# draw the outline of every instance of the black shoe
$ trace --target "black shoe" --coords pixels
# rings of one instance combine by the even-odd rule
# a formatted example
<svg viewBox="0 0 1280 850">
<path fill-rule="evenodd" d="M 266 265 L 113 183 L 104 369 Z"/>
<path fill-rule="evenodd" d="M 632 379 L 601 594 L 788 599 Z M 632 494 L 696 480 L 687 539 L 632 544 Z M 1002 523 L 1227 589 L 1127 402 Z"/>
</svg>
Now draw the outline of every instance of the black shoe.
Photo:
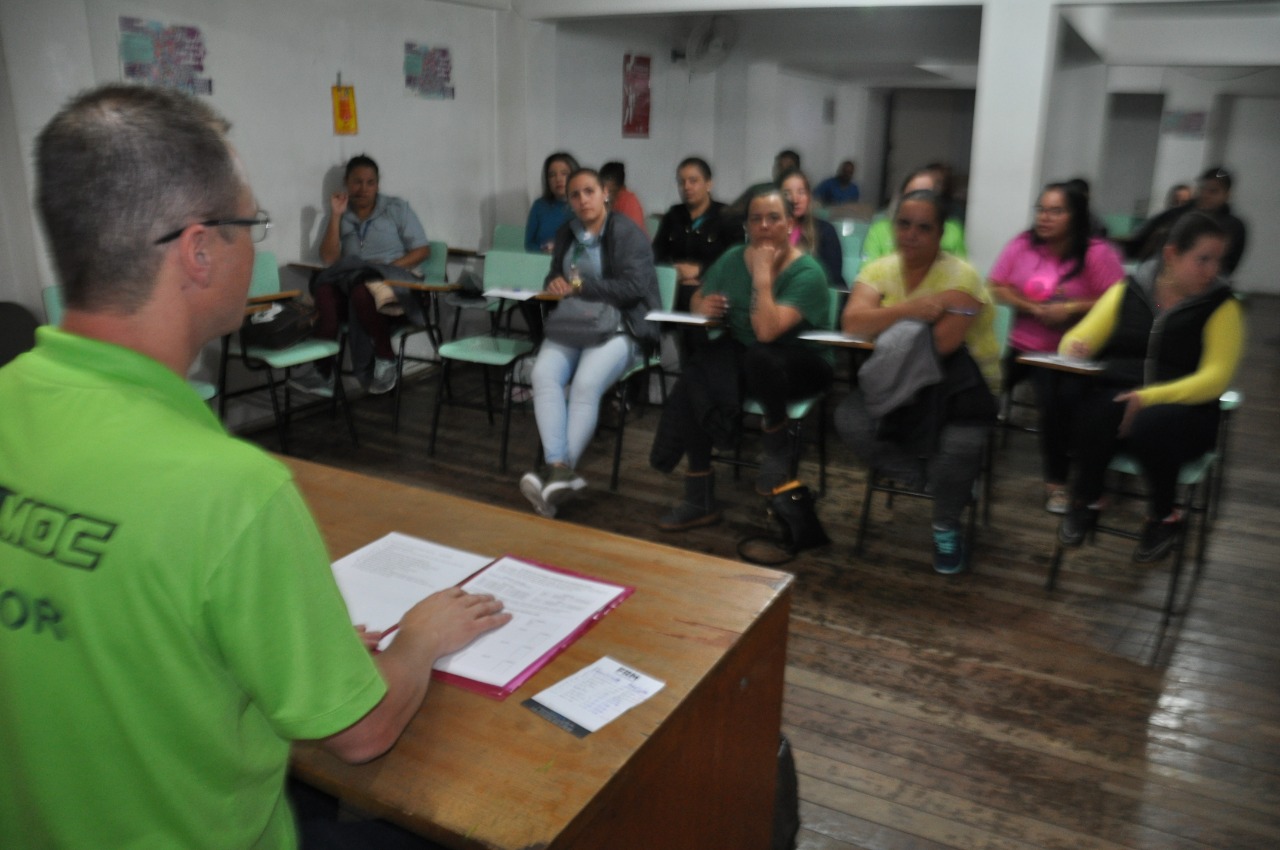
<svg viewBox="0 0 1280 850">
<path fill-rule="evenodd" d="M 1176 544 L 1183 530 L 1183 522 L 1179 520 L 1170 521 L 1148 520 L 1144 525 L 1139 542 L 1134 552 L 1134 561 L 1141 563 L 1156 562 L 1166 557 Z"/>
<path fill-rule="evenodd" d="M 1059 541 L 1065 546 L 1076 547 L 1082 544 L 1085 538 L 1096 524 L 1099 511 L 1085 506 L 1074 506 L 1063 517 L 1059 525 L 1058 534 Z"/>
</svg>

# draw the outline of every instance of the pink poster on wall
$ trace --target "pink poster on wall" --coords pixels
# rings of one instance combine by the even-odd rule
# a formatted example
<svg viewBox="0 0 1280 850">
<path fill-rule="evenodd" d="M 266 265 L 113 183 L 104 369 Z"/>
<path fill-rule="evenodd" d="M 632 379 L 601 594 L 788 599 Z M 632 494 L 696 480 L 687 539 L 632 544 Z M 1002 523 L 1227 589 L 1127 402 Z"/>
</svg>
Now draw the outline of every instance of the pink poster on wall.
<svg viewBox="0 0 1280 850">
<path fill-rule="evenodd" d="M 650 123 L 650 81 L 651 57 L 629 54 L 624 55 L 622 134 L 624 138 L 648 138 Z"/>
</svg>

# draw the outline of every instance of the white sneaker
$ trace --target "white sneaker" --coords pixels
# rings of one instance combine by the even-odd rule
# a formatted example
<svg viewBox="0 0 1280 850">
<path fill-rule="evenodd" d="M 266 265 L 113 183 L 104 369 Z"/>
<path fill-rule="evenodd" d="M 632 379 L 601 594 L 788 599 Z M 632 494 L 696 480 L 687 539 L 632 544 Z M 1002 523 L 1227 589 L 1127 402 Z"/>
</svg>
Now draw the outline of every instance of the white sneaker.
<svg viewBox="0 0 1280 850">
<path fill-rule="evenodd" d="M 586 488 L 587 482 L 573 470 L 563 466 L 550 466 L 544 480 L 541 498 L 553 509 L 575 492 Z"/>
<path fill-rule="evenodd" d="M 556 511 L 556 507 L 548 503 L 543 496 L 544 481 L 538 472 L 531 471 L 525 474 L 520 481 L 520 489 L 522 493 L 529 501 L 539 515 L 548 518 L 554 518 Z"/>
<path fill-rule="evenodd" d="M 374 363 L 373 378 L 367 390 L 369 394 L 377 395 L 389 393 L 396 386 L 396 367 L 397 361 L 393 359 L 387 360 L 377 358 Z"/>
<path fill-rule="evenodd" d="M 305 393 L 325 398 L 332 398 L 334 394 L 333 378 L 325 378 L 313 366 L 301 371 L 295 371 L 288 381 L 289 388 Z"/>
</svg>

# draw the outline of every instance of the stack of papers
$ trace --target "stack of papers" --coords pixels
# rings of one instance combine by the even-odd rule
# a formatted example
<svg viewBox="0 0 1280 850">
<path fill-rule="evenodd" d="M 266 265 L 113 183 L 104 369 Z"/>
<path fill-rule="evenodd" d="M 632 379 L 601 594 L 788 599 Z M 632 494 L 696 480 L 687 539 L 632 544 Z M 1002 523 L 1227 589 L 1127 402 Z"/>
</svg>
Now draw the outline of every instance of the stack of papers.
<svg viewBox="0 0 1280 850">
<path fill-rule="evenodd" d="M 436 677 L 500 699 L 512 692 L 635 590 L 507 555 L 496 560 L 394 532 L 334 563 L 334 574 L 354 622 L 380 632 L 395 628 L 406 611 L 427 595 L 457 585 L 471 593 L 490 593 L 502 601 L 512 621 L 479 637 L 457 652 L 439 658 L 434 667 Z M 394 638 L 394 630 L 383 642 L 387 646 Z"/>
</svg>

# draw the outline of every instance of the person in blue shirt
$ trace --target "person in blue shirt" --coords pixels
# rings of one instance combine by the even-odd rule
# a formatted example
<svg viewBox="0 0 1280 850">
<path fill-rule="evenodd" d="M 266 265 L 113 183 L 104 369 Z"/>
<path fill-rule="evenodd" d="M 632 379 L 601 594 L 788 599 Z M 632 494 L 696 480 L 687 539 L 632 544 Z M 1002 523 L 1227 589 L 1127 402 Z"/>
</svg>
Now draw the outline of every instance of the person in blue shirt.
<svg viewBox="0 0 1280 850">
<path fill-rule="evenodd" d="M 822 181 L 816 188 L 813 196 L 826 207 L 849 203 L 857 203 L 860 199 L 860 190 L 858 184 L 854 182 L 855 164 L 852 160 L 845 160 L 840 165 L 835 175 Z"/>
<path fill-rule="evenodd" d="M 554 247 L 555 236 L 559 228 L 570 220 L 571 212 L 566 198 L 567 184 L 570 175 L 579 169 L 579 164 L 573 156 L 565 152 L 555 152 L 548 156 L 544 162 L 542 173 L 542 195 L 531 206 L 526 223 L 525 238 L 525 250 L 531 253 L 550 253 Z"/>
</svg>

